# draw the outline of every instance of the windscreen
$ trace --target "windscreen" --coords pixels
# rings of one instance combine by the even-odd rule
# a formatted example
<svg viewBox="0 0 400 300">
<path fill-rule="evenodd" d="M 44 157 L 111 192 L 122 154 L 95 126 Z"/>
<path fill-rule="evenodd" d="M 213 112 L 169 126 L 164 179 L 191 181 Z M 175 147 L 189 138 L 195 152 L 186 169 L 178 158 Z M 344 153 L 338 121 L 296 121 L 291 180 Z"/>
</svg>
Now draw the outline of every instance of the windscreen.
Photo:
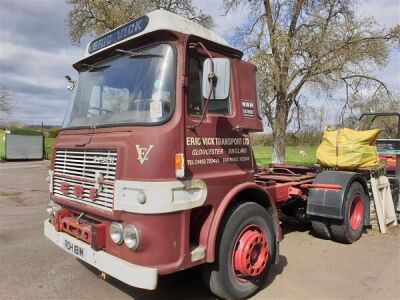
<svg viewBox="0 0 400 300">
<path fill-rule="evenodd" d="M 65 117 L 63 127 L 93 127 L 120 124 L 139 124 L 146 125 L 157 124 L 167 120 L 173 112 L 175 93 L 175 58 L 172 46 L 165 44 L 132 51 L 116 50 L 117 57 L 97 65 L 84 65 L 79 75 L 78 87 Z"/>
</svg>

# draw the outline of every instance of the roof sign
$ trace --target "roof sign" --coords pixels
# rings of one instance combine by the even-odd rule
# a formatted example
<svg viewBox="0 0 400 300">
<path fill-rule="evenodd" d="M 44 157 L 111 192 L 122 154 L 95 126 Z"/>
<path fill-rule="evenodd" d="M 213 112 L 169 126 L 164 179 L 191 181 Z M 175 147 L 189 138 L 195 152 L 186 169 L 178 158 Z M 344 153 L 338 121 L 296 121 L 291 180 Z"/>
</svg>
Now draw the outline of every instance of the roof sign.
<svg viewBox="0 0 400 300">
<path fill-rule="evenodd" d="M 95 52 L 112 44 L 116 43 L 126 38 L 134 35 L 139 33 L 145 29 L 149 22 L 149 18 L 147 16 L 143 16 L 139 18 L 129 22 L 102 36 L 90 43 L 88 50 L 89 54 Z"/>
</svg>

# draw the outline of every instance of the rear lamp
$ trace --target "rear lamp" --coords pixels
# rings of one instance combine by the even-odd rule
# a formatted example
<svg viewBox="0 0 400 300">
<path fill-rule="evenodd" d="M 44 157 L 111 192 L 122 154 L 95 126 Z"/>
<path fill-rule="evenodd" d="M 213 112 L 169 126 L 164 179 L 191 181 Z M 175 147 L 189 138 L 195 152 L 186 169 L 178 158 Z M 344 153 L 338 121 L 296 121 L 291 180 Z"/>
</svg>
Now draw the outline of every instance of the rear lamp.
<svg viewBox="0 0 400 300">
<path fill-rule="evenodd" d="M 126 246 L 132 250 L 136 250 L 139 246 L 139 237 L 137 229 L 133 226 L 132 225 L 128 225 L 124 228 L 123 233 L 123 239 Z"/>
<path fill-rule="evenodd" d="M 112 222 L 109 229 L 109 234 L 111 239 L 115 244 L 119 245 L 122 243 L 123 239 L 123 231 L 121 223 L 116 222 Z"/>
</svg>

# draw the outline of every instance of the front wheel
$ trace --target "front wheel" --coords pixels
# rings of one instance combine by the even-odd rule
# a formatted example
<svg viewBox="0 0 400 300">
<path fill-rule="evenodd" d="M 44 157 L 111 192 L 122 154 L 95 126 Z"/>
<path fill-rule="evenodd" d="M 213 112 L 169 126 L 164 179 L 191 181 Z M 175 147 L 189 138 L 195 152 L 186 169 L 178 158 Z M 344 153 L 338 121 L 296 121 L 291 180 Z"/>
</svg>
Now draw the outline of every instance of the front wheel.
<svg viewBox="0 0 400 300">
<path fill-rule="evenodd" d="M 357 182 L 353 182 L 350 187 L 348 191 L 345 199 L 344 212 L 344 218 L 341 220 L 331 220 L 330 228 L 334 239 L 339 242 L 350 244 L 356 241 L 361 237 L 364 225 L 365 213 L 367 205 L 369 205 L 367 196 L 361 184 Z"/>
<path fill-rule="evenodd" d="M 216 259 L 214 263 L 203 267 L 203 273 L 206 284 L 215 295 L 224 299 L 245 299 L 257 292 L 264 283 L 275 256 L 276 246 L 276 237 L 274 229 L 273 217 L 261 206 L 255 203 L 248 202 L 235 205 L 228 210 L 226 215 L 223 220 L 219 231 L 216 252 Z"/>
</svg>

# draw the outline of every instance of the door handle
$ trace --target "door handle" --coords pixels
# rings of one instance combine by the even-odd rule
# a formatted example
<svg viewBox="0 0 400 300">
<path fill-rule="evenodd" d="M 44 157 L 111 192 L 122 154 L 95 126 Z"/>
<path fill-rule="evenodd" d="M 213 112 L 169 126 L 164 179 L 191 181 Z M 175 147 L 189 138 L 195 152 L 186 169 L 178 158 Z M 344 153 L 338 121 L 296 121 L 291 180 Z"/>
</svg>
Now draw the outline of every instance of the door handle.
<svg viewBox="0 0 400 300">
<path fill-rule="evenodd" d="M 243 129 L 243 126 L 239 125 L 237 125 L 231 129 L 238 132 L 239 132 L 239 133 L 243 131 L 244 127 Z"/>
</svg>

